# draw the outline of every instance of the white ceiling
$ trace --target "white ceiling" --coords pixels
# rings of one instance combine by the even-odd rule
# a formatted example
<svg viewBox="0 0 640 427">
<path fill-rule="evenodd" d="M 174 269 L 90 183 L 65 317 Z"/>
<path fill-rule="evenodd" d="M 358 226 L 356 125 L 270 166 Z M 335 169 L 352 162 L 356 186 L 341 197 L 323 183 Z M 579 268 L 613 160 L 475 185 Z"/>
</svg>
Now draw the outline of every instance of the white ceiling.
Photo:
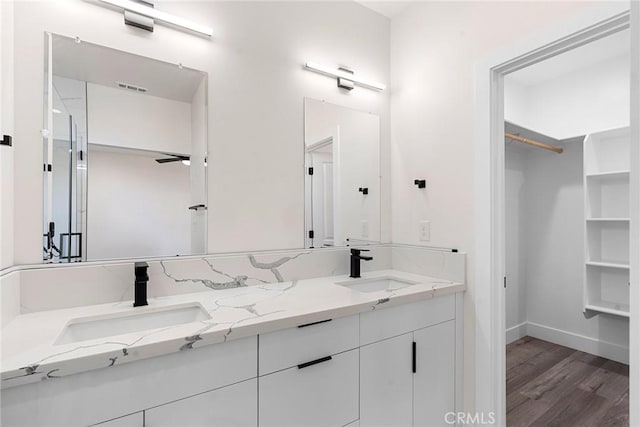
<svg viewBox="0 0 640 427">
<path fill-rule="evenodd" d="M 411 2 L 409 1 L 367 1 L 355 0 L 355 1 L 368 8 L 378 13 L 391 19 L 406 9 Z"/>
<path fill-rule="evenodd" d="M 191 103 L 194 94 L 206 73 L 172 64 L 85 42 L 78 43 L 73 39 L 57 35 L 53 35 L 53 74 L 77 80 L 113 87 L 117 87 L 115 82 L 119 81 L 148 89 L 147 94 L 168 99 Z"/>
<path fill-rule="evenodd" d="M 510 74 L 509 73 L 508 78 L 522 85 L 529 86 L 545 82 L 596 64 L 618 57 L 630 55 L 630 35 L 629 30 L 625 30 L 608 37 L 604 38 L 546 60 Z"/>
</svg>

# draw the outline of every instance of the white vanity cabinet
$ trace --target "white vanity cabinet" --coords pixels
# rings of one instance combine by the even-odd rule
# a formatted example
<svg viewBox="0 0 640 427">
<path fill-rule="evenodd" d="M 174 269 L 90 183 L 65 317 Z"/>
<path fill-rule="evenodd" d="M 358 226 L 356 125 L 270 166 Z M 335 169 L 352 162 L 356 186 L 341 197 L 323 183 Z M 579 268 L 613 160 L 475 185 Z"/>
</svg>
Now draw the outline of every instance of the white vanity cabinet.
<svg viewBox="0 0 640 427">
<path fill-rule="evenodd" d="M 259 426 L 344 426 L 358 419 L 359 367 L 359 316 L 355 315 L 337 319 L 327 319 L 293 328 L 262 335 L 259 339 L 260 346 L 259 359 Z"/>
<path fill-rule="evenodd" d="M 252 379 L 257 378 L 257 336 L 222 343 L 123 364 L 96 370 L 2 390 L 2 411 L 0 424 L 4 427 L 16 427 L 61 426 L 68 427 L 93 425 L 110 421 L 111 426 L 126 426 L 135 421 L 136 417 L 120 418 L 145 410 Z M 257 389 L 253 386 L 236 405 L 246 411 L 256 411 Z"/>
<path fill-rule="evenodd" d="M 445 413 L 456 411 L 456 399 L 460 399 L 460 372 L 461 296 L 451 294 L 416 302 L 385 307 L 384 302 L 373 306 L 373 310 L 346 317 L 324 318 L 319 314 L 307 324 L 255 336 L 123 364 L 36 383 L 2 390 L 2 426 L 89 426 L 112 427 L 225 426 L 399 426 L 445 426 Z"/>
<path fill-rule="evenodd" d="M 111 420 L 100 423 L 95 425 L 95 427 L 140 427 L 144 426 L 144 412 L 140 411 L 126 416 L 121 417 Z"/>
<path fill-rule="evenodd" d="M 259 378 L 259 424 L 264 427 L 335 426 L 343 426 L 358 419 L 358 398 L 359 386 L 358 365 L 359 359 L 358 348 L 346 352 L 309 362 L 312 365 L 291 368 L 264 376 Z"/>
<path fill-rule="evenodd" d="M 456 347 L 456 319 L 456 295 L 445 296 L 386 308 L 382 305 L 375 310 L 354 316 L 311 324 L 302 328 L 292 328 L 259 336 L 259 426 L 265 426 L 446 426 L 445 413 L 455 411 L 456 399 L 456 361 L 460 359 Z"/>
<path fill-rule="evenodd" d="M 412 349 L 413 337 L 411 332 L 397 337 L 387 339 L 361 347 L 360 352 L 360 425 L 365 426 L 412 426 L 413 396 Z"/>
<path fill-rule="evenodd" d="M 257 425 L 257 380 L 253 379 L 214 390 L 149 409 L 144 411 L 144 427 L 181 427 L 188 426 L 192 427 L 227 426 L 248 427 Z"/>
<path fill-rule="evenodd" d="M 91 427 L 198 427 L 221 426 L 252 427 L 257 426 L 257 379 L 252 379 L 168 403 L 129 415 L 97 424 Z"/>
<path fill-rule="evenodd" d="M 455 321 L 448 321 L 443 323 L 413 332 L 413 339 L 416 344 L 415 357 L 416 363 L 413 381 L 413 426 L 446 426 L 445 415 L 449 412 L 455 412 Z"/>
<path fill-rule="evenodd" d="M 368 313 L 361 315 L 361 340 L 364 344 L 360 350 L 360 426 L 446 426 L 445 413 L 455 411 L 456 357 L 455 296 L 442 297 Z"/>
</svg>

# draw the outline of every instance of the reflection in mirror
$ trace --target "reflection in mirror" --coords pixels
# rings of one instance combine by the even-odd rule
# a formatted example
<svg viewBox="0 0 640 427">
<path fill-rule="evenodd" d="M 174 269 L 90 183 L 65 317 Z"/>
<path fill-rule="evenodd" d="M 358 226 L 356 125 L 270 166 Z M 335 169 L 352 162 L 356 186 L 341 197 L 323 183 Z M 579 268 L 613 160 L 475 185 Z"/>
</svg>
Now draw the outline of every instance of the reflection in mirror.
<svg viewBox="0 0 640 427">
<path fill-rule="evenodd" d="M 206 254 L 206 215 L 207 73 L 48 33 L 47 69 L 45 93 L 43 256 L 44 262 L 73 262 L 144 257 Z"/>
<path fill-rule="evenodd" d="M 325 247 L 376 243 L 380 241 L 380 116 L 306 98 L 304 106 L 305 118 L 305 171 L 306 175 L 305 192 L 305 237 L 306 247 Z"/>
</svg>

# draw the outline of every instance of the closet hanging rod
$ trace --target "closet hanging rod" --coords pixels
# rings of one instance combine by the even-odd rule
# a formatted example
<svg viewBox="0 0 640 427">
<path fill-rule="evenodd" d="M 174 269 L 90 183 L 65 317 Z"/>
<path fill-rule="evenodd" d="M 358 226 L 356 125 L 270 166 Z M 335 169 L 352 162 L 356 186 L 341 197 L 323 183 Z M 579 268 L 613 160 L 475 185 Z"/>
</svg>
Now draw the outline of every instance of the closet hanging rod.
<svg viewBox="0 0 640 427">
<path fill-rule="evenodd" d="M 563 152 L 563 148 L 544 143 L 509 133 L 505 133 L 505 137 L 513 140 L 548 150 L 553 151 L 559 154 Z"/>
</svg>

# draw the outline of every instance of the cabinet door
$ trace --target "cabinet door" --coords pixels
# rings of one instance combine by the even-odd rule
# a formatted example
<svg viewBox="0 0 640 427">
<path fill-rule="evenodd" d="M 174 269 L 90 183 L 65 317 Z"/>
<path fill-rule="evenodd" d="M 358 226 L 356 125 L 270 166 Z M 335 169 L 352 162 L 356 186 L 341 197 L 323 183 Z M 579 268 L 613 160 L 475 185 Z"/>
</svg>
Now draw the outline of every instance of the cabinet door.
<svg viewBox="0 0 640 427">
<path fill-rule="evenodd" d="M 136 413 L 118 418 L 97 424 L 96 423 L 95 427 L 144 427 L 144 423 L 143 412 L 141 411 Z"/>
<path fill-rule="evenodd" d="M 179 427 L 188 426 L 192 427 L 205 426 L 257 426 L 257 380 L 253 379 L 239 383 L 159 406 L 145 411 L 145 427 L 163 427 L 174 426 Z"/>
<path fill-rule="evenodd" d="M 446 426 L 445 417 L 446 412 L 453 412 L 455 407 L 455 321 L 450 321 L 419 330 L 414 332 L 414 339 L 416 343 L 416 372 L 414 376 L 414 393 L 413 416 L 415 426 Z"/>
<path fill-rule="evenodd" d="M 287 426 L 344 426 L 358 419 L 358 348 L 336 355 L 316 360 L 316 363 L 307 366 L 302 365 L 259 377 L 259 422 L 261 427 L 270 426 L 282 427 Z"/>
<path fill-rule="evenodd" d="M 412 354 L 413 336 L 411 332 L 397 337 L 388 339 L 361 347 L 360 352 L 360 426 L 411 426 L 412 422 L 413 383 L 412 362 Z"/>
</svg>

